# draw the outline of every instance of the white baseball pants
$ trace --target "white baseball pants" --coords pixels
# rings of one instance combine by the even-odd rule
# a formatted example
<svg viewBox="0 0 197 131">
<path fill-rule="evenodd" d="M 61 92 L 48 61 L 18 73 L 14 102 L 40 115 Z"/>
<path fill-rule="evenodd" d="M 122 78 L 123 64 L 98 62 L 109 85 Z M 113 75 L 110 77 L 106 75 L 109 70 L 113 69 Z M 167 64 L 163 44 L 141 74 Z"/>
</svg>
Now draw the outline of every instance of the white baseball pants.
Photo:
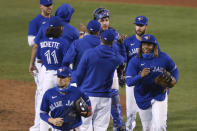
<svg viewBox="0 0 197 131">
<path fill-rule="evenodd" d="M 55 87 L 57 84 L 57 70 L 46 70 L 46 69 L 43 65 L 42 68 L 42 72 L 43 70 L 42 77 L 42 83 L 41 81 L 42 87 L 40 95 L 41 98 L 39 102 L 39 110 L 41 105 L 41 104 L 44 93 L 49 89 Z M 47 123 L 44 121 L 40 119 L 40 131 L 48 131 L 49 127 L 48 123 Z"/>
<path fill-rule="evenodd" d="M 141 110 L 140 108 L 139 112 L 143 128 L 143 131 L 166 131 L 167 125 L 167 110 L 168 100 L 168 96 L 166 93 L 166 97 L 164 101 L 160 101 L 152 100 L 152 106 L 146 110 Z"/>
<path fill-rule="evenodd" d="M 80 127 L 80 131 L 106 131 L 109 125 L 110 120 L 111 108 L 111 98 L 97 97 L 89 97 L 89 98 L 91 102 L 92 108 L 92 114 L 91 116 L 86 118 L 82 117 L 82 125 Z"/>
<path fill-rule="evenodd" d="M 30 130 L 28 131 L 39 131 L 40 121 L 39 123 L 40 119 L 40 115 L 39 111 L 40 113 L 39 109 L 40 111 L 38 104 L 40 102 L 38 102 L 40 98 L 41 84 L 41 74 L 42 72 L 41 67 L 41 63 L 37 63 L 37 59 L 36 59 L 35 63 L 36 69 L 37 67 L 38 72 L 34 74 L 34 78 L 36 85 L 35 101 L 35 112 L 34 125 L 28 129 Z"/>
<path fill-rule="evenodd" d="M 139 110 L 138 105 L 137 107 L 136 101 L 134 95 L 134 86 L 130 86 L 130 87 L 126 85 L 126 113 L 127 117 L 126 126 L 127 131 L 131 131 L 135 128 L 136 124 L 136 115 Z"/>
</svg>

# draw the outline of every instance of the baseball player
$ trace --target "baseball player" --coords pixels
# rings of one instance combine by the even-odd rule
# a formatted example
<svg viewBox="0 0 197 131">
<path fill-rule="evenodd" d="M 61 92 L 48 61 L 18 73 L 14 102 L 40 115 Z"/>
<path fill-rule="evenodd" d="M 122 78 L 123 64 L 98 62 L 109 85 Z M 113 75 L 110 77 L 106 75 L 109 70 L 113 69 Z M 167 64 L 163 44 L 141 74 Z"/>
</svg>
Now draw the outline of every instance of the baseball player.
<svg viewBox="0 0 197 131">
<path fill-rule="evenodd" d="M 101 45 L 99 45 L 94 48 L 90 49 L 84 53 L 77 68 L 78 69 L 73 72 L 73 82 L 76 82 L 79 87 L 80 87 L 81 91 L 88 95 L 90 99 L 92 106 L 92 116 L 85 118 L 82 119 L 83 123 L 81 127 L 81 131 L 106 131 L 108 127 L 110 119 L 111 104 L 111 100 L 112 94 L 111 88 L 113 80 L 114 72 L 118 65 L 122 64 L 124 62 L 124 58 L 117 53 L 112 47 L 113 40 L 115 39 L 115 34 L 114 30 L 108 29 L 101 33 Z"/>
<path fill-rule="evenodd" d="M 101 29 L 101 26 L 99 22 L 95 20 L 92 20 L 88 23 L 87 28 L 87 35 L 86 35 L 82 38 L 77 40 L 72 43 L 68 51 L 64 57 L 62 65 L 63 64 L 65 66 L 69 66 L 69 64 L 73 63 L 73 70 L 76 70 L 80 60 L 85 51 L 86 51 L 91 48 L 93 48 L 99 45 L 100 45 L 100 37 L 98 36 Z"/>
<path fill-rule="evenodd" d="M 67 40 L 70 44 L 75 40 L 79 39 L 79 33 L 75 27 L 69 24 L 71 18 L 73 13 L 74 13 L 74 9 L 68 4 L 63 4 L 56 10 L 55 15 L 55 16 L 59 17 L 62 21 L 63 27 L 64 25 L 63 31 L 62 38 Z M 36 37 L 37 40 L 41 39 L 45 37 L 45 33 L 49 25 L 47 24 L 49 23 L 46 24 L 42 26 L 41 27 Z"/>
<path fill-rule="evenodd" d="M 49 26 L 46 32 L 46 37 L 42 39 L 38 40 L 39 39 L 35 38 L 35 43 L 37 43 L 33 45 L 32 54 L 30 62 L 30 66 L 29 68 L 31 73 L 36 68 L 34 64 L 35 56 L 38 48 L 39 53 L 38 58 L 42 60 L 42 63 L 43 65 L 41 69 L 42 71 L 41 79 L 42 81 L 41 86 L 40 97 L 41 99 L 38 100 L 38 105 L 36 106 L 40 106 L 42 98 L 42 97 L 46 90 L 47 90 L 53 87 L 57 84 L 57 79 L 56 77 L 57 69 L 61 66 L 64 54 L 65 54 L 69 47 L 69 43 L 64 39 L 60 38 L 62 34 L 63 29 L 63 25 L 61 19 L 60 21 L 59 17 L 52 16 L 49 21 Z M 47 129 L 45 128 L 48 128 L 47 124 L 41 120 L 40 123 L 40 130 L 42 131 Z"/>
<path fill-rule="evenodd" d="M 41 26 L 46 24 L 48 21 L 51 15 L 53 7 L 53 1 L 51 0 L 40 0 L 40 2 L 41 14 L 40 14 L 33 19 L 29 24 L 28 37 L 28 42 L 29 46 L 33 46 L 35 42 L 34 43 L 34 38 L 35 38 Z M 38 106 L 37 105 L 39 97 L 40 91 L 40 72 L 41 64 L 37 62 L 37 59 L 35 62 L 35 65 L 38 71 L 33 74 L 35 82 L 37 87 L 35 97 L 35 114 L 34 125 L 28 130 L 33 131 L 39 131 L 39 122 L 40 118 L 39 111 L 40 110 Z"/>
<path fill-rule="evenodd" d="M 112 48 L 115 50 L 126 59 L 126 52 L 125 48 L 123 44 L 123 42 L 125 38 L 125 36 L 120 36 L 118 32 L 110 26 L 110 21 L 109 16 L 110 18 L 110 13 L 107 9 L 103 8 L 97 8 L 93 13 L 93 15 L 94 19 L 98 21 L 101 25 L 101 33 L 106 30 L 109 29 L 110 29 L 114 30 L 115 34 L 116 34 L 115 39 L 113 43 Z M 123 121 L 121 110 L 120 100 L 119 91 L 119 82 L 117 73 L 117 69 L 114 74 L 113 82 L 112 87 L 113 95 L 112 100 L 111 113 L 113 121 L 113 129 L 114 131 L 119 130 L 124 130 L 125 126 L 124 122 Z M 122 66 L 123 65 L 119 66 L 118 70 L 122 68 L 119 68 L 124 66 Z"/>
<path fill-rule="evenodd" d="M 126 82 L 128 86 L 134 86 L 134 94 L 136 102 L 140 110 L 139 111 L 140 116 L 143 128 L 143 131 L 166 131 L 167 123 L 166 125 L 167 117 L 167 108 L 169 88 L 173 87 L 177 82 L 179 73 L 178 69 L 173 61 L 167 54 L 163 52 L 159 49 L 159 45 L 157 41 L 153 35 L 146 34 L 142 36 L 141 43 L 137 55 L 132 58 L 129 62 L 127 69 L 126 76 Z M 158 79 L 162 78 L 166 82 L 159 81 Z"/>
<path fill-rule="evenodd" d="M 131 36 L 126 39 L 125 38 L 124 44 L 126 49 L 127 57 L 127 64 L 131 58 L 135 56 L 136 56 L 138 49 L 141 43 L 140 43 L 142 35 L 144 35 L 147 29 L 148 22 L 148 18 L 144 16 L 137 16 L 134 23 L 135 25 L 135 30 L 136 34 Z M 136 102 L 134 96 L 134 86 L 128 87 L 130 86 L 126 85 L 126 116 L 127 114 L 126 128 L 128 131 L 132 131 L 135 128 L 136 124 L 136 114 L 138 111 L 139 110 L 136 104 Z"/>
<path fill-rule="evenodd" d="M 77 113 L 76 104 L 78 99 L 83 99 L 84 104 L 79 104 L 82 108 L 86 107 L 82 105 L 87 104 L 87 106 L 89 110 L 82 112 L 85 113 L 87 117 L 91 115 L 91 104 L 89 98 L 77 88 L 69 85 L 70 82 L 72 78 L 71 77 L 71 70 L 66 67 L 62 67 L 58 69 L 57 73 L 58 85 L 46 91 L 44 95 L 42 100 L 40 117 L 45 121 L 51 125 L 52 125 L 52 131 L 70 131 L 75 128 L 75 131 L 79 131 L 79 127 L 82 123 L 81 119 L 81 115 Z"/>
</svg>

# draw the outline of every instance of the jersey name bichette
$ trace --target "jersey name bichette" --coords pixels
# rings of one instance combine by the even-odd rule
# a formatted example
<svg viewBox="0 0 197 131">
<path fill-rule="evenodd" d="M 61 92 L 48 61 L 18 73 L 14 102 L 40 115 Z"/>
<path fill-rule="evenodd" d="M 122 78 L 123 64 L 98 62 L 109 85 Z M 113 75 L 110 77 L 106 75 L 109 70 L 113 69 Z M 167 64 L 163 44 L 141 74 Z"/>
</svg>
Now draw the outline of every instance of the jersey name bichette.
<svg viewBox="0 0 197 131">
<path fill-rule="evenodd" d="M 40 43 L 40 46 L 41 48 L 50 47 L 54 48 L 59 49 L 60 42 L 59 44 L 59 42 L 49 41 L 44 41 Z"/>
</svg>

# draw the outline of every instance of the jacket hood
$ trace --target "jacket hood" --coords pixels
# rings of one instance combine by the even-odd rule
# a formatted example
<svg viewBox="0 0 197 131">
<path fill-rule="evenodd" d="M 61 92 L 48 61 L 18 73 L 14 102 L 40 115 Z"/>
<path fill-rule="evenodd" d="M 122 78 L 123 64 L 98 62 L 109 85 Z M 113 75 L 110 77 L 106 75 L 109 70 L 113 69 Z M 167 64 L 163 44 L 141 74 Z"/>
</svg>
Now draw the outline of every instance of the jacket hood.
<svg viewBox="0 0 197 131">
<path fill-rule="evenodd" d="M 98 46 L 98 43 L 100 43 L 100 37 L 95 35 L 85 35 L 83 39 L 85 40 L 83 41 L 87 41 L 87 42 L 92 44 L 90 45 L 97 46 Z M 95 42 L 92 42 L 93 41 Z"/>
<path fill-rule="evenodd" d="M 55 16 L 59 16 L 62 20 L 69 23 L 71 19 L 73 12 L 74 14 L 74 9 L 68 4 L 63 4 L 56 10 L 55 15 Z"/>
<path fill-rule="evenodd" d="M 117 56 L 116 52 L 110 47 L 106 45 L 100 44 L 102 45 L 100 45 L 96 47 L 95 48 L 99 56 L 103 58 L 112 58 L 112 59 L 116 56 Z"/>
</svg>

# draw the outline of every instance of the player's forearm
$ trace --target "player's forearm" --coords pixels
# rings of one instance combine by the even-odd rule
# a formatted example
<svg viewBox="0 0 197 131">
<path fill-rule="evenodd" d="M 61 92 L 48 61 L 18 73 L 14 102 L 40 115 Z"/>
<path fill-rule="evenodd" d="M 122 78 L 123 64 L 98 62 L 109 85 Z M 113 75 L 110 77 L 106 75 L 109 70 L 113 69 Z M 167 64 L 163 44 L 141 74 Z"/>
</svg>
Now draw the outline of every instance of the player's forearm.
<svg viewBox="0 0 197 131">
<path fill-rule="evenodd" d="M 141 75 L 139 74 L 133 77 L 131 76 L 126 76 L 126 84 L 129 86 L 134 86 L 140 79 L 141 81 Z"/>
<path fill-rule="evenodd" d="M 50 118 L 50 116 L 46 113 L 40 113 L 40 115 L 41 119 L 48 123 Z"/>
<path fill-rule="evenodd" d="M 35 44 L 32 49 L 31 57 L 30 61 L 30 65 L 34 65 L 34 63 L 36 55 L 37 49 L 37 45 Z"/>
<path fill-rule="evenodd" d="M 172 72 L 171 73 L 172 75 L 176 81 L 177 82 L 178 81 L 179 73 L 178 68 L 177 68 Z"/>
</svg>

